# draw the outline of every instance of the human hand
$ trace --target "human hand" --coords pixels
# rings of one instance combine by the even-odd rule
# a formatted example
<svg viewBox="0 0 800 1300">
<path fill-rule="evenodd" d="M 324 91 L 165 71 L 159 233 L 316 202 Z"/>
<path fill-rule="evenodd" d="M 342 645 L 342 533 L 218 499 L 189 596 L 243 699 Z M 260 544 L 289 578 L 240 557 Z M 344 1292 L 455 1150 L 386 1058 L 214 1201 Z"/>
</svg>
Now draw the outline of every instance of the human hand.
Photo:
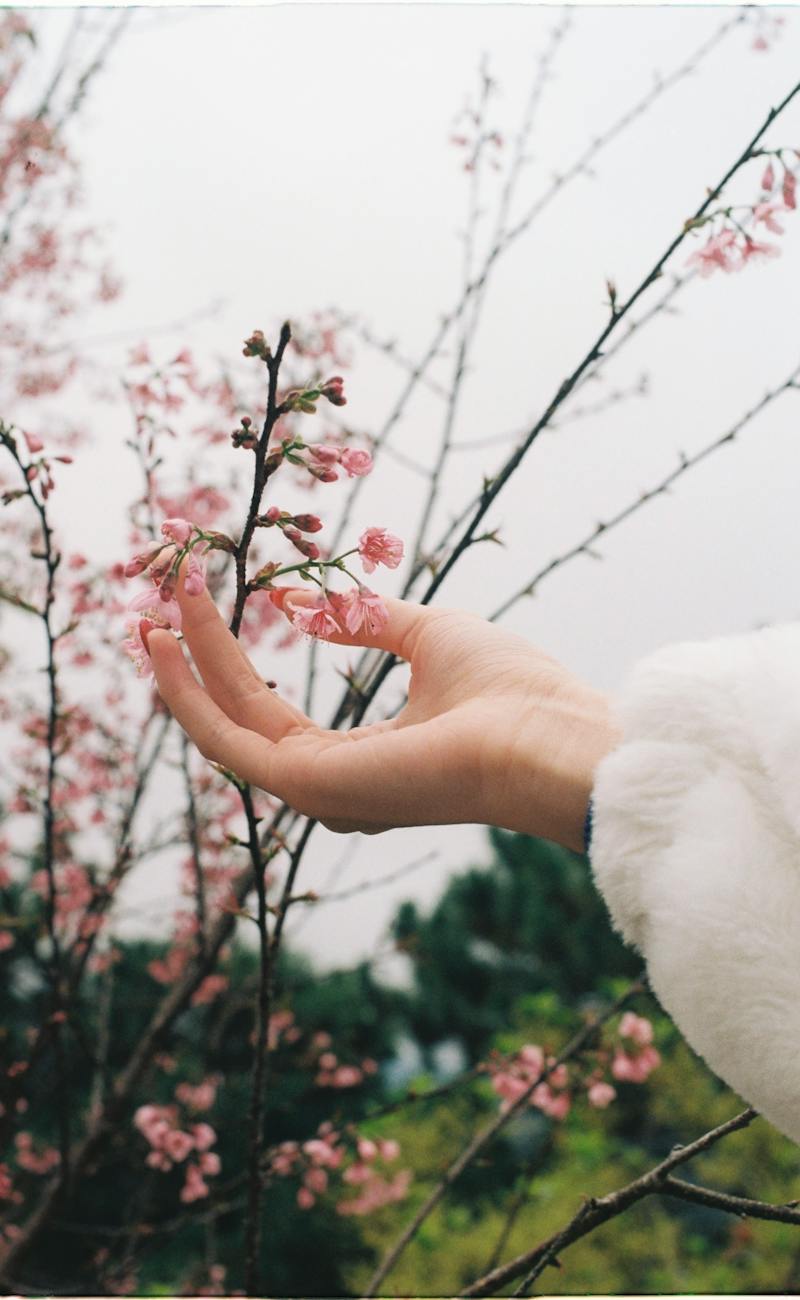
<svg viewBox="0 0 800 1300">
<path fill-rule="evenodd" d="M 264 684 L 206 592 L 189 597 L 178 583 L 184 637 L 205 686 L 196 681 L 174 636 L 154 628 L 147 639 L 159 691 L 169 709 L 205 757 L 335 831 L 374 833 L 398 826 L 468 822 L 495 825 L 552 839 L 580 852 L 583 846 L 583 825 L 595 767 L 618 739 L 610 723 L 607 700 L 519 636 L 501 630 L 475 614 L 386 599 L 389 622 L 380 634 L 332 634 L 332 643 L 374 647 L 392 652 L 412 665 L 408 701 L 396 717 L 342 732 L 322 728 Z M 285 614 L 315 599 L 307 588 L 282 593 Z"/>
</svg>

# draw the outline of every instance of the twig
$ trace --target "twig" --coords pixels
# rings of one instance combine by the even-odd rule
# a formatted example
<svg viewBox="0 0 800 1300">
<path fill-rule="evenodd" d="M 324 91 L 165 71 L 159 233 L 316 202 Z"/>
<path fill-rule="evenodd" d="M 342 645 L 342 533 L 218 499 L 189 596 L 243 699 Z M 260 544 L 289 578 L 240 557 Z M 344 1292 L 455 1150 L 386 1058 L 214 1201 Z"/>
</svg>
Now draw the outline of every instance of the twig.
<svg viewBox="0 0 800 1300">
<path fill-rule="evenodd" d="M 675 481 L 706 458 L 735 439 L 738 433 L 742 430 L 776 399 L 788 390 L 796 389 L 800 374 L 799 365 L 785 381 L 765 394 L 763 398 L 745 413 L 726 433 L 707 444 L 691 456 L 682 455 L 678 467 L 659 481 L 654 487 L 640 493 L 638 497 L 606 521 L 600 523 L 577 544 L 552 559 L 520 588 L 503 602 L 490 616 L 490 621 L 498 621 L 523 597 L 532 596 L 543 579 L 579 555 L 594 554 L 593 547 L 597 540 L 611 531 L 640 510 L 656 497 L 667 492 Z"/>
<path fill-rule="evenodd" d="M 189 743 L 187 735 L 183 733 L 181 739 L 181 766 L 186 794 L 186 830 L 191 852 L 191 859 L 195 885 L 195 902 L 197 925 L 198 951 L 201 961 L 205 954 L 205 939 L 207 920 L 205 889 L 202 866 L 198 815 L 189 761 Z"/>
<path fill-rule="evenodd" d="M 487 256 L 480 273 L 450 311 L 443 314 L 428 346 L 418 363 L 411 369 L 404 386 L 372 445 L 373 455 L 377 455 L 388 440 L 403 414 L 409 399 L 439 353 L 450 330 L 460 319 L 469 306 L 473 294 L 481 291 L 494 265 L 508 248 L 534 221 L 570 180 L 582 173 L 591 159 L 641 115 L 662 94 L 685 76 L 696 70 L 702 61 L 745 18 L 744 12 L 724 22 L 682 65 L 660 82 L 583 151 L 574 164 L 545 191 L 523 220 L 507 233 L 503 241 L 494 245 Z M 330 545 L 333 554 L 341 541 L 364 483 L 364 479 L 356 478 L 351 485 Z M 304 706 L 306 713 L 312 713 L 319 647 L 314 641 L 309 648 L 308 672 Z M 338 726 L 347 714 L 340 705 L 333 725 Z"/>
<path fill-rule="evenodd" d="M 561 1251 L 647 1196 L 661 1192 L 671 1170 L 714 1145 L 728 1134 L 746 1127 L 757 1117 L 757 1111 L 747 1108 L 731 1119 L 704 1134 L 689 1145 L 675 1148 L 668 1157 L 648 1172 L 616 1191 L 599 1198 L 588 1198 L 566 1226 L 531 1250 L 478 1279 L 460 1293 L 464 1298 L 496 1295 L 499 1288 L 523 1274 L 525 1278 L 514 1295 L 521 1296 L 549 1264 L 555 1261 Z M 795 1213 L 800 1223 L 800 1212 Z"/>
<path fill-rule="evenodd" d="M 713 189 L 707 190 L 705 198 L 681 231 L 676 235 L 624 303 L 614 307 L 606 324 L 582 358 L 559 387 L 540 417 L 520 444 L 493 478 L 486 481 L 478 503 L 464 529 L 445 560 L 437 569 L 421 598 L 421 604 L 429 604 L 455 564 L 476 540 L 477 528 L 496 499 L 521 464 L 530 448 L 575 387 L 578 381 L 601 355 L 605 343 L 638 300 L 663 273 L 663 268 L 687 237 L 692 222 L 697 222 L 714 202 L 733 176 L 750 158 L 753 150 L 769 127 L 800 91 L 799 81 L 769 113 L 750 141 Z M 380 668 L 356 707 L 355 718 L 359 721 L 377 691 L 396 663 L 396 656 L 386 655 Z"/>
</svg>

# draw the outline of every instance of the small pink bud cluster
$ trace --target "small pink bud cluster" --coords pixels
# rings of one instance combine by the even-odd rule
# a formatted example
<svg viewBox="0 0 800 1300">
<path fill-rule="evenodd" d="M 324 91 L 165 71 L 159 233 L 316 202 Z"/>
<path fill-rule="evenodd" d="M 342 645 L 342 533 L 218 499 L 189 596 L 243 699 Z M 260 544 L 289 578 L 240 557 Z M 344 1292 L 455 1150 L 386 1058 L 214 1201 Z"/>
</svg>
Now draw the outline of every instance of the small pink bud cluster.
<svg viewBox="0 0 800 1300">
<path fill-rule="evenodd" d="M 287 413 L 298 412 L 312 414 L 316 412 L 316 404 L 320 397 L 325 397 L 332 405 L 339 406 L 345 405 L 347 400 L 343 393 L 344 379 L 340 376 L 334 376 L 317 386 L 303 389 L 293 389 L 286 393 L 281 404 L 281 410 Z"/>
<path fill-rule="evenodd" d="M 259 517 L 258 522 L 267 527 L 278 526 L 299 552 L 312 561 L 320 558 L 320 547 L 303 536 L 303 532 L 319 532 L 323 525 L 318 516 L 310 514 L 302 514 L 294 516 L 273 506 L 268 509 L 263 516 Z"/>
<path fill-rule="evenodd" d="M 370 453 L 364 449 L 353 448 L 322 443 L 306 445 L 307 456 L 301 461 L 314 478 L 322 482 L 332 482 L 338 480 L 338 473 L 335 466 L 341 466 L 349 478 L 366 476 L 373 469 L 373 462 Z"/>
<path fill-rule="evenodd" d="M 231 434 L 231 440 L 234 448 L 243 447 L 254 451 L 257 446 L 257 438 L 252 429 L 252 420 L 246 416 L 242 416 L 240 423 L 240 427 L 234 430 Z"/>
<path fill-rule="evenodd" d="M 266 342 L 265 336 L 263 330 L 255 330 L 245 341 L 242 354 L 246 357 L 259 357 L 265 362 L 271 359 L 271 352 Z"/>
<path fill-rule="evenodd" d="M 194 1159 L 185 1167 L 185 1181 L 179 1197 L 185 1204 L 209 1195 L 209 1188 L 204 1178 L 216 1176 L 220 1172 L 221 1164 L 218 1154 L 210 1150 L 216 1140 L 216 1132 L 210 1125 L 204 1122 L 190 1124 L 187 1129 L 178 1128 L 176 1107 L 147 1104 L 138 1108 L 134 1116 L 134 1124 L 152 1148 L 145 1159 L 148 1167 L 167 1173 L 176 1165 L 183 1163 L 194 1152 Z"/>
</svg>

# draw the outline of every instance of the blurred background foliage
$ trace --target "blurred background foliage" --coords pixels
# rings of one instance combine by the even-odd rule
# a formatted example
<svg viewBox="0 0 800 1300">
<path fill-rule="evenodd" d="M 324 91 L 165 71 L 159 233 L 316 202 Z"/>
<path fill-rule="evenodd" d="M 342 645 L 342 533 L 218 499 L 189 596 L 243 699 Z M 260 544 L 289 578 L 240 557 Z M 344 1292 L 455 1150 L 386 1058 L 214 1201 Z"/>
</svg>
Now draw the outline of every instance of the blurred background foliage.
<svg viewBox="0 0 800 1300">
<path fill-rule="evenodd" d="M 296 1178 L 275 1178 L 265 1199 L 263 1270 L 270 1295 L 338 1296 L 360 1294 L 377 1262 L 476 1128 L 497 1112 L 498 1100 L 486 1075 L 472 1077 L 431 1100 L 406 1098 L 454 1080 L 495 1049 L 506 1053 L 532 1041 L 553 1052 L 565 1044 L 586 1012 L 617 996 L 640 971 L 640 961 L 614 935 L 584 859 L 546 842 L 491 830 L 488 863 L 455 875 L 427 915 L 408 902 L 396 911 L 393 941 L 409 958 L 411 977 L 406 988 L 382 986 L 367 964 L 318 975 L 306 959 L 286 951 L 281 962 L 279 1007 L 291 1007 L 302 1035 L 294 1044 L 280 1043 L 273 1059 L 268 1121 L 269 1142 L 312 1137 L 322 1121 L 357 1122 L 360 1134 L 397 1138 L 414 1179 L 406 1199 L 362 1217 L 342 1216 L 325 1196 L 309 1211 L 298 1207 Z M 653 998 L 644 993 L 631 1005 L 652 1020 L 663 1063 L 643 1085 L 618 1084 L 618 1099 L 601 1112 L 578 1100 L 564 1122 L 554 1122 L 534 1108 L 519 1116 L 461 1178 L 423 1226 L 384 1286 L 385 1295 L 452 1295 L 496 1262 L 523 1252 L 568 1222 L 585 1196 L 604 1194 L 650 1168 L 672 1148 L 733 1115 L 741 1104 L 689 1050 Z M 140 1101 L 169 1102 L 176 1080 L 222 1079 L 209 1121 L 216 1130 L 223 1169 L 209 1200 L 188 1208 L 179 1202 L 180 1175 L 145 1168 L 146 1144 L 128 1121 L 91 1177 L 83 1177 L 36 1246 L 36 1273 L 52 1272 L 53 1293 L 90 1293 L 100 1266 L 109 1289 L 135 1265 L 140 1294 L 195 1294 L 207 1285 L 211 1262 L 224 1264 L 228 1293 L 241 1285 L 245 1152 L 256 953 L 239 944 L 226 962 L 231 987 L 224 1001 L 187 1010 L 142 1086 Z M 800 1288 L 800 1236 L 794 1226 L 742 1220 L 699 1206 L 652 1197 L 567 1250 L 539 1285 L 553 1293 L 796 1291 Z M 734 1193 L 782 1203 L 800 1195 L 800 1151 L 760 1119 L 687 1166 L 682 1176 Z M 105 1083 L 125 1064 L 149 1019 L 158 990 L 146 967 L 164 949 L 142 941 L 126 944 L 113 972 L 87 981 L 78 1023 L 92 1042 L 103 997 L 114 998 Z M 317 1087 L 303 1044 L 320 1030 L 330 1034 L 339 1060 L 374 1057 L 381 1068 L 353 1090 Z M 25 978 L 25 961 L 3 953 L 3 1038 L 12 1055 L 43 989 Z M 36 1074 L 27 1120 L 36 1137 L 49 1140 L 53 1062 Z M 76 1058 L 71 1077 L 58 1080 L 86 1105 L 98 1083 L 93 1066 Z M 131 1229 L 138 1222 L 149 1226 L 144 1238 Z"/>
</svg>

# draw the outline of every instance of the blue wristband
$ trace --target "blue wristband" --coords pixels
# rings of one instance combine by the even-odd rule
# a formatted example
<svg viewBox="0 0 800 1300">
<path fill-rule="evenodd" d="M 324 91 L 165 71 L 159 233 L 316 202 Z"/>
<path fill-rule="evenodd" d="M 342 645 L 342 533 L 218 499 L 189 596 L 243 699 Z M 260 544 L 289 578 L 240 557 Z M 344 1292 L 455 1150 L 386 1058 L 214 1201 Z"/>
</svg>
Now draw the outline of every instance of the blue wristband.
<svg viewBox="0 0 800 1300">
<path fill-rule="evenodd" d="M 584 824 L 583 834 L 584 848 L 584 853 L 589 855 L 593 821 L 593 805 L 591 796 L 588 803 L 586 816 Z"/>
</svg>

